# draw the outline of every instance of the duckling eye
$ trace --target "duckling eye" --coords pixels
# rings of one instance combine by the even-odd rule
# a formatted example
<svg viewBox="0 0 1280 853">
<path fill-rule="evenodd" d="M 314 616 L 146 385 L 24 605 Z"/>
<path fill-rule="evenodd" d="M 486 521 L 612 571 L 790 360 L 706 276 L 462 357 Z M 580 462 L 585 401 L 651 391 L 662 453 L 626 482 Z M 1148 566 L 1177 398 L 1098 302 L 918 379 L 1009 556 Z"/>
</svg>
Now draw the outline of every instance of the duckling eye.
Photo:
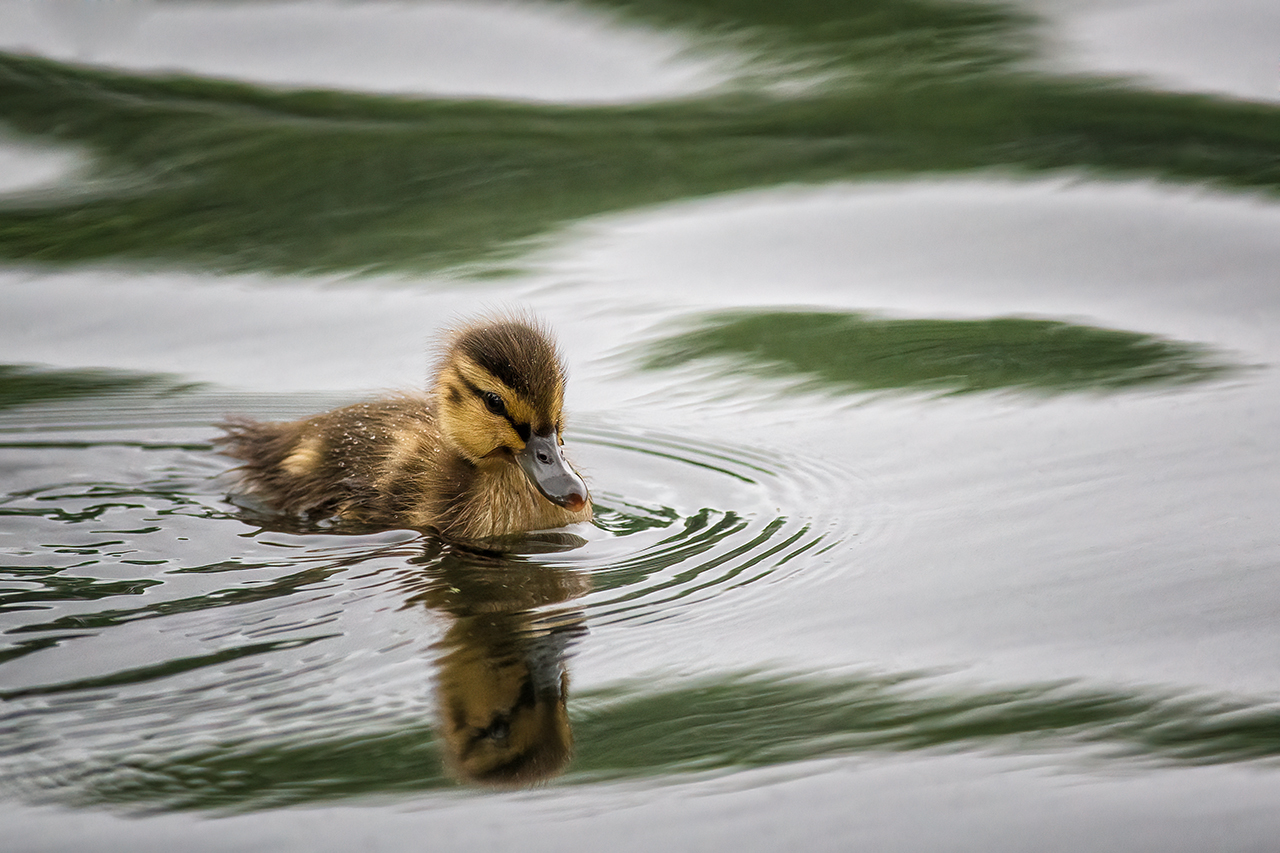
<svg viewBox="0 0 1280 853">
<path fill-rule="evenodd" d="M 495 392 L 490 391 L 482 393 L 482 398 L 486 406 L 491 413 L 500 416 L 506 416 L 506 410 L 505 405 L 500 395 Z"/>
<path fill-rule="evenodd" d="M 510 726 L 507 720 L 503 717 L 498 717 L 482 734 L 500 745 L 505 745 L 510 733 Z"/>
</svg>

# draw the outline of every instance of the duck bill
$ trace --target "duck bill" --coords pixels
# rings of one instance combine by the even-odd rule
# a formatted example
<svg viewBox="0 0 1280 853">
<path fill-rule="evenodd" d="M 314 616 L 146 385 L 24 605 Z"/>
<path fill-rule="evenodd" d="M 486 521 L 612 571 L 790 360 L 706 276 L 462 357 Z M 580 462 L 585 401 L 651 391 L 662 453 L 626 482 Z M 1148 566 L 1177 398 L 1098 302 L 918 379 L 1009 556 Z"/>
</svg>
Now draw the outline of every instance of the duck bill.
<svg viewBox="0 0 1280 853">
<path fill-rule="evenodd" d="M 586 506 L 588 493 L 584 481 L 568 464 L 563 456 L 555 434 L 545 435 L 532 435 L 523 450 L 516 455 L 517 461 L 533 486 L 547 499 L 557 505 L 575 512 Z"/>
</svg>

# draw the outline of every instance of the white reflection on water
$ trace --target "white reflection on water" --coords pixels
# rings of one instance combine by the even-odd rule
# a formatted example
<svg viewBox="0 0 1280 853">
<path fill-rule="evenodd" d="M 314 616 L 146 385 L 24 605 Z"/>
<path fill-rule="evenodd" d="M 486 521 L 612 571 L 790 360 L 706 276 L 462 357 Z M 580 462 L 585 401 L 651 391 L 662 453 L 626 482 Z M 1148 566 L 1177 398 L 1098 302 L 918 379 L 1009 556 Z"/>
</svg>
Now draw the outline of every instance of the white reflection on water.
<svg viewBox="0 0 1280 853">
<path fill-rule="evenodd" d="M 592 102 L 680 97 L 724 83 L 727 65 L 688 54 L 689 45 L 676 36 L 631 26 L 623 28 L 601 13 L 562 4 L 471 0 L 339 2 L 335 0 L 294 0 L 290 2 L 192 2 L 160 4 L 89 0 L 0 1 L 0 48 L 143 71 L 178 72 L 285 86 L 448 96 Z"/>
<path fill-rule="evenodd" d="M 1090 319 L 1095 323 L 1280 356 L 1269 324 L 1280 319 L 1272 275 L 1280 266 L 1280 208 L 1262 199 L 1143 182 L 1082 182 L 1069 177 L 1028 182 L 1002 179 L 998 174 L 987 178 L 850 184 L 751 191 L 593 220 L 575 227 L 576 241 L 547 253 L 541 261 L 565 279 L 614 286 L 647 295 L 656 315 L 677 302 L 706 308 L 805 304 L 889 312 L 895 316 L 987 317 L 1008 314 Z"/>
<path fill-rule="evenodd" d="M 68 41 L 80 59 L 92 59 L 97 52 L 113 45 L 123 44 L 130 40 L 143 20 L 153 9 L 152 0 L 28 0 L 27 5 L 60 36 Z"/>
<path fill-rule="evenodd" d="M 21 142 L 0 134 L 0 197 L 11 194 L 47 192 L 58 184 L 71 180 L 77 171 L 87 165 L 87 159 L 77 152 L 69 149 Z"/>
<path fill-rule="evenodd" d="M 1280 359 L 1271 323 L 1280 321 L 1271 272 L 1280 268 L 1280 207 L 1245 197 L 1141 183 L 1014 182 L 996 179 L 838 185 L 753 191 L 590 220 L 572 228 L 559 245 L 530 260 L 528 274 L 464 282 L 450 276 L 365 278 L 230 276 L 106 267 L 64 271 L 0 270 L 0 363 L 37 363 L 169 372 L 245 390 L 363 392 L 422 384 L 430 362 L 425 348 L 441 328 L 481 307 L 523 302 L 535 305 L 560 332 L 577 372 L 570 390 L 580 406 L 604 410 L 636 398 L 636 386 L 594 373 L 593 363 L 613 364 L 618 342 L 643 338 L 642 327 L 670 331 L 666 324 L 693 311 L 731 307 L 805 304 L 906 316 L 980 317 L 1012 314 L 1071 319 L 1209 344 L 1255 361 Z"/>
<path fill-rule="evenodd" d="M 1280 5 L 1272 0 L 1222 0 L 1210 4 L 1196 0 L 1028 0 L 1028 4 L 1054 22 L 1051 39 L 1056 48 L 1054 61 L 1070 70 L 1136 76 L 1146 85 L 1173 90 L 1208 92 L 1255 100 L 1280 101 Z"/>
</svg>

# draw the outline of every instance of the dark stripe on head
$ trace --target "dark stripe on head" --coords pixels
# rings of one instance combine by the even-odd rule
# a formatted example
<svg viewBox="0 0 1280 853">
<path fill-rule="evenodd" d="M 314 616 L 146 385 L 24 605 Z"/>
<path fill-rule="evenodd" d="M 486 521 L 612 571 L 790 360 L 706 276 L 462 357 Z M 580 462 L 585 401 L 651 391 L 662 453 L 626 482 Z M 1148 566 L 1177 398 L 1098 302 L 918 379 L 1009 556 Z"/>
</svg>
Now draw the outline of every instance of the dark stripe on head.
<svg viewBox="0 0 1280 853">
<path fill-rule="evenodd" d="M 515 392 L 539 407 L 546 407 L 563 380 L 563 372 L 555 348 L 544 333 L 529 324 L 512 321 L 501 321 L 462 330 L 454 345 L 458 352 Z"/>
</svg>

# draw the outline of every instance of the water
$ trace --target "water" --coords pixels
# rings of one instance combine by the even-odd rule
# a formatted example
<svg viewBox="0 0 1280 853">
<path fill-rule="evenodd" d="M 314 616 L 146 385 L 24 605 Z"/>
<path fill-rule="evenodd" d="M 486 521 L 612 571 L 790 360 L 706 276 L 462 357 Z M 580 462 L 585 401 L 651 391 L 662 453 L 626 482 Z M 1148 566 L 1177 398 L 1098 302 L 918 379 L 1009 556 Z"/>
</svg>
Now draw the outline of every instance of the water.
<svg viewBox="0 0 1280 853">
<path fill-rule="evenodd" d="M 369 60 L 316 65 L 308 51 L 218 53 L 219 33 L 245 26 L 217 4 L 138 4 L 87 36 L 65 9 L 5 6 L 7 46 L 60 60 L 0 55 L 0 97 L 6 122 L 0 254 L 0 811 L 14 849 L 396 849 L 473 846 L 683 848 L 1268 850 L 1278 830 L 1277 512 L 1280 213 L 1274 203 L 1280 115 L 1256 88 L 1229 100 L 1049 76 L 1065 65 L 1106 68 L 1104 43 L 1071 58 L 1035 45 L 1037 31 L 1062 44 L 1089 32 L 1097 6 L 1041 24 L 998 7 L 902 4 L 878 17 L 868 1 L 836 27 L 820 3 L 765 18 L 749 4 L 602 3 L 592 7 L 401 5 L 273 4 L 253 13 L 264 26 L 411 33 L 427 17 L 482 53 L 525 29 L 522 48 L 482 74 L 458 55 L 367 75 Z M 556 329 L 570 367 L 568 448 L 597 499 L 597 524 L 466 550 L 420 530 L 355 531 L 264 516 L 228 500 L 227 461 L 212 452 L 213 424 L 228 413 L 288 419 L 426 380 L 431 342 L 455 319 L 509 303 L 533 308 Z M 591 81 L 526 59 L 568 41 L 610 38 L 618 65 Z M 135 74 L 182 63 L 160 49 L 198 21 L 212 34 L 184 80 Z M 1224 89 L 1191 52 L 1176 75 L 1145 68 L 1166 88 Z M 343 89 L 518 98 L 523 101 L 425 100 L 297 91 L 308 82 Z M 456 733 L 458 719 L 493 728 L 494 751 L 470 751 Z M 73 57 L 135 70 L 120 74 L 61 63 Z"/>
</svg>

